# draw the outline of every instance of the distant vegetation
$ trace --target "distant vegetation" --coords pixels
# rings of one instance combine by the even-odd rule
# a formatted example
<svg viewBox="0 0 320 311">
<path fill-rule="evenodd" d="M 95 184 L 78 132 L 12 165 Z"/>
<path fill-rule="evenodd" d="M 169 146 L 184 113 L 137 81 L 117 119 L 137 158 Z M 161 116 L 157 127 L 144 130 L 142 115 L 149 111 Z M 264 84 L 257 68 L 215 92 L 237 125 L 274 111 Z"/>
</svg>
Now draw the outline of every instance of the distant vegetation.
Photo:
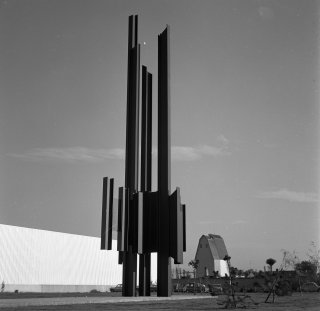
<svg viewBox="0 0 320 311">
<path fill-rule="evenodd" d="M 300 260 L 295 251 L 291 252 L 282 249 L 283 259 L 278 269 L 272 269 L 277 260 L 270 257 L 266 260 L 266 264 L 270 267 L 270 271 L 259 271 L 252 269 L 243 270 L 236 267 L 230 266 L 230 274 L 236 285 L 236 290 L 250 292 L 268 291 L 274 279 L 280 276 L 281 282 L 285 284 L 289 291 L 301 291 L 301 285 L 308 282 L 314 282 L 320 286 L 320 250 L 313 241 L 304 260 Z M 219 276 L 215 271 L 212 271 L 211 276 L 206 277 L 196 278 L 195 271 L 199 265 L 199 261 L 192 260 L 187 264 L 193 268 L 194 279 L 192 277 L 192 273 L 184 270 L 179 272 L 177 267 L 176 270 L 176 279 L 174 283 L 179 286 L 183 286 L 184 283 L 189 282 L 197 282 L 205 284 L 209 286 L 215 284 L 221 284 L 228 282 L 228 278 Z"/>
</svg>

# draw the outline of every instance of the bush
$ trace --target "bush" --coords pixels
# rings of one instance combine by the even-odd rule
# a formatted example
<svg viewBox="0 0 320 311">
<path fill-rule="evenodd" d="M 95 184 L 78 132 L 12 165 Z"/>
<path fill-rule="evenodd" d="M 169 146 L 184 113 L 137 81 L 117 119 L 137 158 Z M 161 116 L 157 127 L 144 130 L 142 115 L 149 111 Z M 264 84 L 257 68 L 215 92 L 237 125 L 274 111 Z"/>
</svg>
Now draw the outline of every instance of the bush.
<svg viewBox="0 0 320 311">
<path fill-rule="evenodd" d="M 89 292 L 92 293 L 99 293 L 101 292 L 96 289 L 93 289 Z"/>
</svg>

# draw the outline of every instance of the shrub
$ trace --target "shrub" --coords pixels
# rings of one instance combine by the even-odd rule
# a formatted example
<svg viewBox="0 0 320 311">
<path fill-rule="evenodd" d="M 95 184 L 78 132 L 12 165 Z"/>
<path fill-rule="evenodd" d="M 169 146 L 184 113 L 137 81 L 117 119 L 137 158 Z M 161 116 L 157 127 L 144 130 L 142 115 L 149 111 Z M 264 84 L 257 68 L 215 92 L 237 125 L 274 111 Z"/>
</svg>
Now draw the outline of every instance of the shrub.
<svg viewBox="0 0 320 311">
<path fill-rule="evenodd" d="M 96 289 L 93 289 L 89 292 L 92 293 L 99 293 L 101 292 Z"/>
</svg>

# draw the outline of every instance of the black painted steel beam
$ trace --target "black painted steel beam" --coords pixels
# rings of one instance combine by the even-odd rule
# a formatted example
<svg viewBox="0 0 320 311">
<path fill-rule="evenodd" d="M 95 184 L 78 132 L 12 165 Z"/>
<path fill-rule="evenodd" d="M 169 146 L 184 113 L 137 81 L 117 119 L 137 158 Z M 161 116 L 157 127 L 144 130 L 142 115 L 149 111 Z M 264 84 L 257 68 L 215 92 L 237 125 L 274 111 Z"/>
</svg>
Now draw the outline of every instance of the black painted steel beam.
<svg viewBox="0 0 320 311">
<path fill-rule="evenodd" d="M 146 253 L 139 256 L 139 295 L 142 296 L 149 296 L 151 295 L 150 284 L 151 286 L 150 275 L 151 259 L 151 255 L 150 253 Z"/>
<path fill-rule="evenodd" d="M 140 76 L 140 46 L 138 43 L 138 16 L 129 16 L 128 55 L 128 69 L 127 92 L 127 106 L 126 141 L 125 172 L 125 186 L 128 190 L 130 195 L 130 201 L 133 200 L 133 194 L 138 191 L 139 147 L 139 98 Z M 137 260 L 137 254 L 133 252 L 133 247 L 132 243 L 128 243 L 128 249 L 124 251 L 122 256 L 123 262 L 123 287 L 122 292 L 123 296 L 136 296 L 136 290 Z M 133 210 L 132 204 L 129 204 L 128 216 L 128 226 L 129 238 L 130 238 L 135 229 L 134 217 L 131 217 Z"/>
<path fill-rule="evenodd" d="M 137 38 L 138 16 L 130 16 L 129 21 L 128 55 L 128 69 L 127 92 L 127 109 L 126 132 L 126 146 L 125 169 L 125 187 L 129 189 L 131 194 L 138 190 L 138 177 L 139 157 L 138 159 L 139 151 L 139 101 L 140 67 L 140 45 L 137 44 Z"/>
<path fill-rule="evenodd" d="M 109 179 L 108 177 L 104 177 L 103 180 L 103 186 L 102 209 L 102 214 L 101 237 L 101 249 L 105 249 L 110 250 L 112 249 L 112 230 L 113 226 L 112 222 L 113 218 L 113 196 L 114 180 L 113 178 Z"/>
<path fill-rule="evenodd" d="M 184 204 L 182 205 L 183 211 L 183 252 L 186 252 L 186 205 Z"/>
<path fill-rule="evenodd" d="M 130 197 L 129 190 L 126 188 L 120 187 L 119 189 L 118 200 L 118 204 L 119 208 L 118 213 L 118 239 L 117 250 L 123 252 L 128 251 L 129 247 L 129 229 L 128 231 L 129 217 L 130 217 L 129 212 Z"/>
<path fill-rule="evenodd" d="M 148 172 L 147 161 L 147 138 L 148 126 L 147 122 L 148 116 L 148 105 L 147 107 L 148 99 L 148 82 L 147 84 L 148 76 L 147 68 L 146 66 L 142 66 L 142 90 L 141 99 L 142 103 L 141 110 L 141 170 L 140 187 L 140 191 L 146 191 L 147 185 L 147 176 L 146 176 Z"/>
<path fill-rule="evenodd" d="M 158 36 L 158 185 L 159 207 L 159 237 L 159 242 L 157 274 L 158 275 L 157 286 L 158 296 L 163 296 L 167 297 L 171 295 L 171 260 L 169 252 L 170 238 L 168 229 L 170 225 L 169 195 L 171 184 L 171 173 L 170 162 L 171 158 L 170 141 L 170 113 L 169 64 L 169 26 Z"/>
<path fill-rule="evenodd" d="M 143 234 L 145 229 L 144 226 L 144 210 L 146 206 L 145 205 L 145 193 L 143 192 L 138 192 L 137 195 L 137 206 L 136 204 L 137 212 L 137 230 L 136 234 L 137 246 L 137 251 L 135 251 L 139 254 L 144 254 L 145 248 L 144 242 L 143 239 Z"/>
<path fill-rule="evenodd" d="M 141 126 L 141 170 L 140 189 L 142 192 L 151 191 L 151 184 L 152 170 L 151 166 L 152 148 L 152 75 L 147 70 L 147 66 L 142 66 L 142 89 Z M 151 255 L 146 250 L 146 242 L 144 237 L 146 234 L 149 219 L 147 215 L 148 211 L 146 210 L 151 207 L 148 204 L 147 193 L 143 197 L 143 203 L 139 210 L 140 221 L 138 224 L 141 231 L 141 236 L 138 234 L 138 244 L 142 243 L 143 247 L 140 250 L 138 245 L 138 253 L 140 253 L 139 260 L 139 296 L 150 296 L 151 271 Z M 141 200 L 139 202 L 141 205 Z"/>
<path fill-rule="evenodd" d="M 146 146 L 147 151 L 146 166 L 147 171 L 146 178 L 147 178 L 146 183 L 146 191 L 152 192 L 152 74 L 148 72 L 147 79 L 148 90 L 147 103 L 147 143 L 147 148 Z M 147 296 L 151 296 L 151 255 L 148 251 L 144 256 L 144 278 L 145 290 L 143 294 Z M 149 205 L 145 207 L 150 209 L 154 206 Z M 145 217 L 145 223 L 149 220 Z M 144 227 L 146 228 L 146 224 Z"/>
<path fill-rule="evenodd" d="M 184 236 L 183 238 L 184 232 L 183 215 L 184 215 L 183 211 L 183 207 L 181 204 L 180 192 L 180 188 L 176 188 L 176 191 L 171 195 L 169 199 L 170 205 L 170 255 L 174 260 L 174 264 L 183 264 L 183 252 Z"/>
<path fill-rule="evenodd" d="M 117 250 L 119 253 L 118 264 L 123 264 L 123 253 L 124 249 L 123 244 L 124 246 L 123 237 L 123 222 L 124 224 L 123 217 L 125 208 L 124 207 L 125 198 L 124 197 L 123 187 L 120 187 L 118 191 L 118 215 L 117 234 Z"/>
<path fill-rule="evenodd" d="M 158 207 L 159 203 L 158 196 L 159 198 L 158 192 L 146 192 L 146 204 L 148 208 L 145 209 L 145 232 L 144 237 L 145 243 L 146 253 L 158 252 L 159 246 L 159 236 L 158 238 L 159 230 L 159 221 L 158 223 L 159 216 L 159 209 Z"/>
<path fill-rule="evenodd" d="M 108 181 L 108 177 L 104 177 L 103 180 L 102 200 L 102 213 L 101 232 L 101 244 L 100 249 L 104 250 L 107 249 L 106 236 L 106 227 L 107 219 L 106 221 L 107 205 L 107 193 L 108 185 L 107 187 Z"/>
<path fill-rule="evenodd" d="M 147 114 L 146 112 L 147 118 L 147 145 L 146 150 L 147 148 L 146 167 L 147 171 L 146 178 L 146 191 L 152 191 L 152 93 L 152 74 L 148 72 L 147 79 L 148 90 L 147 103 Z"/>
</svg>

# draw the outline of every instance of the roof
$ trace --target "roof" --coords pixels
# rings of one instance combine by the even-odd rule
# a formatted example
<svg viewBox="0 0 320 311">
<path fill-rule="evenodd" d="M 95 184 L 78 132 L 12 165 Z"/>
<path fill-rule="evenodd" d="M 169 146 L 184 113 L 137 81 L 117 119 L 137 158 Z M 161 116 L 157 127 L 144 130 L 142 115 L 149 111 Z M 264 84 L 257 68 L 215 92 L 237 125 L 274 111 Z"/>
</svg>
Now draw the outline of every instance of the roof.
<svg viewBox="0 0 320 311">
<path fill-rule="evenodd" d="M 220 235 L 208 234 L 209 235 L 204 235 L 200 238 L 204 237 L 207 239 L 209 247 L 211 251 L 212 255 L 214 259 L 219 259 L 223 260 L 228 253 L 223 239 Z"/>
</svg>

